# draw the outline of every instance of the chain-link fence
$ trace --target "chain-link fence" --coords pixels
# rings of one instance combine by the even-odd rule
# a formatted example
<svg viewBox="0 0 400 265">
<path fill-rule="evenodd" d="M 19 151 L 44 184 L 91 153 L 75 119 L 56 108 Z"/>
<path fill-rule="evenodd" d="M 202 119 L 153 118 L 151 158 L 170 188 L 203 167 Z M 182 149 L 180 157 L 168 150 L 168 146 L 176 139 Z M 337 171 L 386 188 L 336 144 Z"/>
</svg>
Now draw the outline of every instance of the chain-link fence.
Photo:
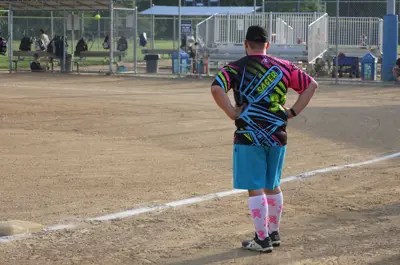
<svg viewBox="0 0 400 265">
<path fill-rule="evenodd" d="M 160 17 L 144 16 L 140 16 L 138 23 L 138 29 L 141 33 L 145 32 L 147 36 L 148 40 L 148 47 L 161 49 L 161 48 L 168 49 L 173 49 L 174 47 L 178 47 L 178 18 L 174 17 Z"/>
<path fill-rule="evenodd" d="M 320 62 L 319 68 L 316 72 L 328 74 L 338 82 L 341 80 L 382 80 L 382 74 L 383 42 L 384 33 L 383 29 L 383 18 L 387 11 L 387 1 L 363 1 L 357 0 L 349 1 L 333 1 L 327 0 L 324 4 L 327 11 L 330 16 L 329 21 L 329 39 L 330 49 L 327 54 L 325 62 Z M 366 69 L 374 70 L 367 72 Z M 325 68 L 326 71 L 320 71 Z"/>
<path fill-rule="evenodd" d="M 12 14 L 12 32 L 13 40 L 12 45 L 8 46 L 14 50 L 12 50 L 15 69 L 22 71 L 26 70 L 30 70 L 30 64 L 35 59 L 31 56 L 20 56 L 17 52 L 21 50 L 21 44 L 23 38 L 27 38 L 31 39 L 30 51 L 35 51 L 40 50 L 40 48 L 37 41 L 41 39 L 42 29 L 49 38 L 49 40 L 53 39 L 55 35 L 64 36 L 64 19 L 63 14 L 58 12 L 56 17 L 53 12 L 48 11 L 42 12 L 40 16 L 32 16 L 26 15 L 26 12 L 20 11 L 13 11 Z M 42 61 L 41 64 L 45 64 L 47 68 L 48 64 L 43 62 L 43 58 L 37 58 Z M 59 59 L 57 67 L 62 67 Z M 25 52 L 28 48 L 22 48 Z M 44 46 L 50 43 L 43 43 Z"/>
<path fill-rule="evenodd" d="M 102 13 L 98 13 L 98 17 L 93 16 L 93 12 L 87 13 L 77 11 L 73 12 L 59 11 L 41 11 L 39 16 L 30 16 L 27 11 L 16 11 L 8 12 L 2 11 L 0 15 L 0 26 L 1 34 L 12 36 L 13 41 L 7 44 L 9 52 L 8 57 L 0 57 L 0 69 L 10 69 L 10 55 L 13 61 L 13 70 L 24 71 L 31 71 L 31 63 L 36 60 L 50 70 L 50 63 L 53 71 L 60 71 L 105 72 L 110 72 L 110 49 L 105 44 L 111 33 L 111 20 L 109 14 L 103 12 L 108 16 L 102 17 Z M 135 72 L 135 61 L 137 49 L 137 15 L 135 9 L 114 9 L 114 26 L 113 43 L 114 59 L 113 72 Z M 21 49 L 22 39 L 29 39 L 31 44 Z M 122 46 L 117 44 L 126 39 L 126 47 L 123 52 L 119 51 Z M 57 39 L 65 39 L 65 44 L 61 48 L 57 46 Z M 87 43 L 87 50 L 82 52 L 82 43 Z M 7 13 L 12 14 L 12 20 L 8 21 Z M 46 43 L 43 33 L 49 37 Z M 66 51 L 58 54 L 57 49 Z M 44 46 L 39 46 L 41 40 Z M 121 67 L 122 62 L 128 62 Z M 12 31 L 8 32 L 11 24 Z"/>
<path fill-rule="evenodd" d="M 67 65 L 70 70 L 86 72 L 109 72 L 109 49 L 104 44 L 111 33 L 111 23 L 109 14 L 100 11 L 98 19 L 94 17 L 93 12 L 87 13 L 82 12 L 42 11 L 39 16 L 28 15 L 28 11 L 13 11 L 12 31 L 13 41 L 7 45 L 9 50 L 13 51 L 14 71 L 18 64 L 18 71 L 30 71 L 30 66 L 33 56 L 21 56 L 20 46 L 21 40 L 25 37 L 31 39 L 30 51 L 38 51 L 35 42 L 41 38 L 41 28 L 48 36 L 50 41 L 56 37 L 66 38 L 66 57 L 72 57 Z M 136 9 L 114 9 L 114 33 L 113 37 L 114 67 L 114 72 L 135 72 L 138 66 L 145 67 L 143 49 L 151 48 L 177 50 L 182 43 L 178 38 L 179 32 L 179 24 L 178 17 L 155 17 L 145 16 L 137 17 Z M 10 37 L 7 11 L 0 11 L 0 35 L 7 39 Z M 86 42 L 90 53 L 86 53 L 82 56 L 76 53 L 76 47 L 81 38 Z M 118 48 L 118 42 L 121 38 L 127 40 L 127 49 L 122 56 Z M 0 69 L 9 69 L 9 57 L 0 57 Z M 139 46 L 139 37 L 140 33 L 146 33 L 148 37 L 147 46 Z M 54 60 L 54 70 L 62 70 L 64 60 Z M 163 61 L 171 59 L 170 53 L 160 56 Z M 202 19 L 191 19 L 193 26 Z M 166 65 L 172 68 L 171 62 L 165 62 Z"/>
<path fill-rule="evenodd" d="M 8 13 L 9 12 L 0 10 L 0 33 L 2 37 L 7 37 L 9 35 L 8 28 Z"/>
<path fill-rule="evenodd" d="M 196 50 L 202 52 L 202 63 L 207 65 L 207 70 L 212 69 L 210 65 L 218 61 L 215 67 L 216 71 L 221 63 L 238 59 L 244 55 L 243 42 L 246 30 L 251 25 L 256 24 L 264 26 L 269 32 L 271 45 L 269 54 L 309 66 L 304 68 L 317 77 L 327 76 L 336 78 L 361 77 L 361 59 L 369 52 L 378 59 L 376 80 L 380 78 L 380 68 L 383 49 L 383 17 L 386 11 L 386 1 L 339 1 L 339 12 L 336 11 L 337 0 L 317 1 L 264 1 L 258 0 L 257 5 L 262 6 L 265 12 L 245 14 L 219 14 L 209 17 L 182 17 L 181 25 L 189 23 L 192 27 L 191 32 L 182 34 L 183 39 L 194 34 L 196 43 Z M 73 12 L 74 20 L 69 12 L 41 12 L 41 16 L 27 16 L 25 12 L 15 11 L 13 15 L 13 31 L 9 34 L 8 12 L 0 12 L 0 35 L 8 37 L 13 34 L 12 49 L 17 50 L 22 37 L 40 38 L 39 29 L 44 29 L 51 39 L 55 36 L 66 36 L 68 45 L 68 54 L 72 54 L 72 67 L 80 67 L 80 71 L 109 71 L 110 58 L 108 49 L 104 45 L 105 39 L 111 35 L 111 21 L 109 12 L 100 12 L 101 18 L 94 18 L 93 13 Z M 147 63 L 144 59 L 146 54 L 156 53 L 160 55 L 159 65 L 162 73 L 172 73 L 174 52 L 180 48 L 185 41 L 179 39 L 180 32 L 178 16 L 164 16 L 138 15 L 134 9 L 115 9 L 113 15 L 114 20 L 112 49 L 114 53 L 114 61 L 113 72 L 145 72 Z M 89 52 L 98 53 L 97 57 L 75 55 L 76 46 L 82 36 L 87 43 Z M 123 52 L 118 47 L 118 41 L 126 39 L 127 47 Z M 147 36 L 147 44 L 143 45 L 139 37 L 144 32 Z M 10 64 L 2 62 L 1 67 L 6 68 Z M 188 45 L 184 46 L 185 52 L 189 53 Z M 247 6 L 252 5 L 255 1 L 248 1 Z M 6 55 L 0 59 L 7 62 Z M 73 30 L 70 21 L 74 21 Z"/>
<path fill-rule="evenodd" d="M 173 69 L 174 61 L 178 60 L 174 56 L 176 57 L 179 50 L 184 53 L 189 57 L 191 48 L 194 51 L 194 43 L 190 43 L 190 39 L 194 38 L 196 30 L 196 25 L 208 17 L 189 17 L 181 16 L 181 25 L 190 25 L 190 27 L 186 27 L 190 32 L 187 31 L 183 32 L 179 27 L 179 16 L 161 16 L 139 15 L 138 26 L 139 35 L 145 33 L 147 37 L 147 42 L 146 46 L 138 46 L 139 71 L 143 68 L 146 63 L 144 56 L 148 53 L 152 54 L 153 53 L 159 54 L 160 58 L 159 62 L 159 73 L 169 74 L 176 73 Z M 185 60 L 185 64 L 189 66 L 188 69 L 184 69 L 184 73 L 192 73 L 194 68 L 192 67 L 191 59 Z M 180 32 L 181 30 L 181 39 L 179 39 Z M 175 64 L 179 64 L 176 61 Z"/>
<path fill-rule="evenodd" d="M 57 14 L 57 16 L 53 16 L 51 11 L 46 12 L 42 12 L 41 16 L 28 16 L 23 14 L 27 12 L 17 11 L 13 11 L 13 34 L 14 40 L 20 40 L 24 37 L 39 38 L 41 34 L 40 29 L 42 29 L 48 34 L 50 38 L 54 37 L 55 33 L 61 34 L 63 31 L 64 19 L 60 13 Z"/>
<path fill-rule="evenodd" d="M 257 0 L 256 4 L 261 7 L 260 12 L 319 12 L 328 13 L 329 16 L 336 16 L 336 0 L 323 0 L 319 1 L 309 0 Z M 340 0 L 339 4 L 341 16 L 352 17 L 381 17 L 386 14 L 386 0 Z M 238 1 L 226 0 L 221 2 L 222 5 L 233 6 L 252 6 L 255 2 L 251 0 L 244 1 L 236 0 Z M 396 0 L 396 4 L 398 7 L 398 11 L 400 14 L 400 0 Z"/>
<path fill-rule="evenodd" d="M 89 50 L 95 50 L 99 51 L 103 50 L 103 42 L 106 36 L 110 34 L 110 18 L 107 14 L 107 16 L 103 16 L 102 15 L 100 19 L 94 19 L 93 16 L 88 16 L 84 14 L 84 29 L 83 36 L 88 43 L 89 47 L 90 47 Z"/>
<path fill-rule="evenodd" d="M 9 61 L 10 55 L 10 50 L 8 47 L 10 46 L 9 44 L 11 40 L 10 24 L 9 23 L 10 18 L 11 14 L 7 11 L 0 10 L 0 37 L 2 41 L 6 41 L 7 44 L 7 51 L 0 51 L 0 70 L 8 70 L 10 65 L 10 59 Z"/>
<path fill-rule="evenodd" d="M 138 34 L 137 29 L 137 15 L 135 9 L 114 9 L 114 27 L 113 43 L 112 47 L 115 55 L 116 73 L 135 73 L 137 70 L 137 44 L 138 46 L 137 37 Z"/>
<path fill-rule="evenodd" d="M 386 1 L 362 1 L 358 0 L 346 1 L 329 0 L 325 1 L 257 1 L 257 4 L 264 3 L 263 8 L 265 12 L 258 12 L 254 14 L 220 14 L 212 16 L 197 25 L 197 40 L 208 48 L 210 70 L 218 71 L 220 66 L 224 63 L 238 59 L 244 55 L 242 44 L 248 26 L 255 24 L 265 27 L 269 31 L 271 45 L 268 51 L 270 55 L 286 59 L 298 64 L 311 74 L 319 78 L 326 77 L 340 80 L 349 78 L 353 80 L 380 80 L 383 55 L 384 35 L 384 22 L 383 18 L 386 13 Z M 372 69 L 375 74 L 372 76 L 363 72 L 363 69 Z M 400 1 L 396 0 L 399 5 L 400 12 Z M 391 62 L 391 68 L 395 62 Z"/>
<path fill-rule="evenodd" d="M 342 17 L 377 17 L 382 18 L 386 13 L 386 6 L 387 0 L 339 0 L 339 15 Z M 324 10 L 331 16 L 336 16 L 336 8 L 337 4 L 336 0 L 327 0 L 323 2 Z M 399 2 L 398 0 L 395 1 Z"/>
</svg>

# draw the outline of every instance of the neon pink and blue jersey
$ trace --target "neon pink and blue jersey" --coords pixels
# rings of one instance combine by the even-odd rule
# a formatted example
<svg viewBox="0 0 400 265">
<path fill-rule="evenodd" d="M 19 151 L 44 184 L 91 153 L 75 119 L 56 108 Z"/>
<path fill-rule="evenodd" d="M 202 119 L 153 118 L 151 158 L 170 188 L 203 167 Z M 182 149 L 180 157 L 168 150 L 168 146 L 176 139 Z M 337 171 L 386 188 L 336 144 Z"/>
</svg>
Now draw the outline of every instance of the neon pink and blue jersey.
<svg viewBox="0 0 400 265">
<path fill-rule="evenodd" d="M 212 85 L 217 85 L 224 89 L 227 94 L 229 90 L 233 90 L 235 100 L 237 105 L 247 104 L 247 107 L 235 122 L 237 128 L 234 137 L 234 143 L 237 144 L 261 146 L 285 146 L 287 143 L 287 135 L 286 131 L 287 121 L 287 115 L 283 107 L 286 101 L 286 96 L 289 87 L 300 94 L 310 85 L 312 78 L 289 61 L 279 59 L 262 54 L 245 56 L 239 60 L 224 66 L 217 75 Z"/>
</svg>

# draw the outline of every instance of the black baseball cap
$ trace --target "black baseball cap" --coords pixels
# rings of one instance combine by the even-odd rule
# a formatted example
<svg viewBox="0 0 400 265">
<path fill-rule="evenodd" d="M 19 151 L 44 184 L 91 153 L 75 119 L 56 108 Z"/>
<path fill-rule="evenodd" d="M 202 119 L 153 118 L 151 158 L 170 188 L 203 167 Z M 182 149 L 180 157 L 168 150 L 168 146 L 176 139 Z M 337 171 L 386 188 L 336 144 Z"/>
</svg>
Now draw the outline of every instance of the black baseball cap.
<svg viewBox="0 0 400 265">
<path fill-rule="evenodd" d="M 247 31 L 246 36 L 246 40 L 249 41 L 263 43 L 267 43 L 268 41 L 268 34 L 266 30 L 263 27 L 259 26 L 250 26 Z"/>
</svg>

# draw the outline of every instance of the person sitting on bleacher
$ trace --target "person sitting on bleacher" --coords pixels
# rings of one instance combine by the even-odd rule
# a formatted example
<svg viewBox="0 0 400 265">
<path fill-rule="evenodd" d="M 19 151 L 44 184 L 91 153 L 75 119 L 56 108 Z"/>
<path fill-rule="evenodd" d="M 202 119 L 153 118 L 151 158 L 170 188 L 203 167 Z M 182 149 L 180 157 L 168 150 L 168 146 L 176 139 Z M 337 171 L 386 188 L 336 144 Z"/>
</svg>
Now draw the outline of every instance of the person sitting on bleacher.
<svg viewBox="0 0 400 265">
<path fill-rule="evenodd" d="M 46 71 L 46 68 L 41 66 L 40 62 L 40 58 L 38 54 L 34 54 L 34 62 L 33 60 L 30 64 L 30 67 L 32 72 L 42 72 Z"/>
<path fill-rule="evenodd" d="M 399 82 L 400 80 L 400 57 L 398 60 L 397 58 L 396 64 L 393 69 L 393 75 L 396 81 Z"/>
</svg>

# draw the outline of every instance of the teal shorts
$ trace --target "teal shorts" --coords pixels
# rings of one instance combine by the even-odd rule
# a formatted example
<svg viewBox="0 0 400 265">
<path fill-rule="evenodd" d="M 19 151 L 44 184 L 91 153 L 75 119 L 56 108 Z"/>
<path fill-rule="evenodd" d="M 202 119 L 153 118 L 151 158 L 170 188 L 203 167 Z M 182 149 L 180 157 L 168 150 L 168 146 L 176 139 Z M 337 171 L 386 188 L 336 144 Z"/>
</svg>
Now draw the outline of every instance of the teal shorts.
<svg viewBox="0 0 400 265">
<path fill-rule="evenodd" d="M 241 145 L 235 144 L 233 154 L 233 180 L 235 189 L 255 190 L 264 189 L 274 190 L 276 187 L 280 186 L 280 182 L 286 151 L 286 146 L 278 147 L 259 146 Z"/>
</svg>

